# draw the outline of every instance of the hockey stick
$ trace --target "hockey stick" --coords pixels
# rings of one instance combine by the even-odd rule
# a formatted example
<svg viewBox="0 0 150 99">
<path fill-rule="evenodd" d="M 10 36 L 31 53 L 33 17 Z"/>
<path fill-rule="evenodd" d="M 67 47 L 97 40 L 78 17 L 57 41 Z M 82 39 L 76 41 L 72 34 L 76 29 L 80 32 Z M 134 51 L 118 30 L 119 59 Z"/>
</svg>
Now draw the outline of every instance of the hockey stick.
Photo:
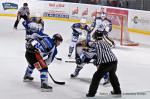
<svg viewBox="0 0 150 99">
<path fill-rule="evenodd" d="M 64 61 L 67 63 L 76 63 L 76 61 Z"/>
<path fill-rule="evenodd" d="M 50 76 L 54 83 L 61 85 L 64 85 L 66 83 L 64 82 L 59 82 L 53 79 L 53 78 L 49 71 L 48 72 L 49 76 Z"/>
<path fill-rule="evenodd" d="M 55 59 L 60 60 L 58 61 L 62 61 L 62 58 L 55 57 Z"/>
<path fill-rule="evenodd" d="M 64 61 L 67 63 L 76 63 L 76 61 Z M 92 63 L 94 62 L 90 62 L 88 63 Z"/>
</svg>

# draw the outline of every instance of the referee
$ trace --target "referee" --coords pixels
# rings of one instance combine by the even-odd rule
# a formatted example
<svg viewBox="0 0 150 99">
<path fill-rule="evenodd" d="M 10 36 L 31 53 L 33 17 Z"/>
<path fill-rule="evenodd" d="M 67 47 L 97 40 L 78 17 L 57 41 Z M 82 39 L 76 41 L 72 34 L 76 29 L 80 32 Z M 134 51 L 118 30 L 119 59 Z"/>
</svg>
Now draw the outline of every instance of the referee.
<svg viewBox="0 0 150 99">
<path fill-rule="evenodd" d="M 88 97 L 94 97 L 97 91 L 99 83 L 101 79 L 105 73 L 109 72 L 110 82 L 113 88 L 113 91 L 111 91 L 111 94 L 117 95 L 121 95 L 120 83 L 119 83 L 117 75 L 116 77 L 117 63 L 117 59 L 116 57 L 111 50 L 110 46 L 107 42 L 102 39 L 103 38 L 103 34 L 99 32 L 95 32 L 93 36 L 93 37 L 95 40 L 94 44 L 96 49 L 97 57 L 98 58 L 94 60 L 94 65 L 98 66 L 99 67 L 97 71 L 94 73 L 91 84 L 90 85 L 88 93 L 85 95 Z"/>
<path fill-rule="evenodd" d="M 17 14 L 17 20 L 16 20 L 14 25 L 14 29 L 17 29 L 18 24 L 21 18 L 25 19 L 23 20 L 28 20 L 30 14 L 29 10 L 28 5 L 29 4 L 25 3 L 24 2 L 23 7 L 20 8 Z"/>
</svg>

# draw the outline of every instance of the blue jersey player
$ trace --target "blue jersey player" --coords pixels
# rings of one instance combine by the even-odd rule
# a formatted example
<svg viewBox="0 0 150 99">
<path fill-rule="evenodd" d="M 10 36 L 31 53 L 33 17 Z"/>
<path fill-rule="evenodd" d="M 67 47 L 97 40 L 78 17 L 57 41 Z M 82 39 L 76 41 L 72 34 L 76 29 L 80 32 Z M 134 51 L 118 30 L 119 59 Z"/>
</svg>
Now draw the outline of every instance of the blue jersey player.
<svg viewBox="0 0 150 99">
<path fill-rule="evenodd" d="M 76 45 L 76 43 L 81 42 L 79 41 L 87 40 L 85 41 L 90 40 L 90 29 L 88 25 L 86 23 L 86 19 L 82 19 L 81 18 L 80 23 L 77 23 L 73 24 L 71 28 L 72 28 L 73 32 L 72 31 L 72 36 L 71 43 L 69 47 L 69 52 L 68 57 L 71 57 L 73 51 Z"/>
<path fill-rule="evenodd" d="M 76 63 L 77 65 L 75 69 L 74 73 L 73 73 L 70 75 L 72 79 L 73 78 L 74 78 L 78 76 L 80 71 L 84 66 L 86 64 L 90 63 L 91 60 L 95 60 L 97 58 L 96 49 L 94 44 L 93 41 L 88 41 L 90 42 L 81 42 L 83 43 L 80 42 L 76 44 L 76 56 L 75 60 L 76 58 Z M 104 73 L 103 79 L 104 77 L 104 81 L 103 85 L 105 85 L 109 83 L 109 76 L 107 75 L 109 75 L 107 72 L 105 75 Z M 97 68 L 99 68 L 98 66 Z"/>
<path fill-rule="evenodd" d="M 22 22 L 24 23 L 22 23 L 26 30 L 26 40 L 30 39 L 33 33 L 38 33 L 36 34 L 42 35 L 44 30 L 44 22 L 41 17 L 41 16 L 37 14 L 35 17 L 31 17 L 29 20 L 25 21 Z"/>
<path fill-rule="evenodd" d="M 28 66 L 25 73 L 24 77 L 24 81 L 32 81 L 33 79 L 33 77 L 31 75 L 34 69 L 37 68 L 39 71 L 40 72 L 41 86 L 42 91 L 51 91 L 52 89 L 52 87 L 48 85 L 48 65 L 52 62 L 54 58 L 57 53 L 57 48 L 63 40 L 62 36 L 59 34 L 55 34 L 54 33 L 53 38 L 51 38 L 47 35 L 45 35 L 41 37 L 38 37 L 40 36 L 33 38 L 35 39 L 29 39 L 26 43 L 26 52 L 25 56 L 28 63 Z"/>
</svg>

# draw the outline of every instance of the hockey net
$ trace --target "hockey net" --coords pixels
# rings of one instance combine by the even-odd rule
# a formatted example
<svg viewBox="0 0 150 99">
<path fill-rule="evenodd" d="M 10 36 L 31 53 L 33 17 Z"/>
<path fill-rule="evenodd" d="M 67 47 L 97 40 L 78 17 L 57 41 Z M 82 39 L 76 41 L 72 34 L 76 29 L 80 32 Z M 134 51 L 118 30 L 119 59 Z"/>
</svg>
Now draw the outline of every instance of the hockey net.
<svg viewBox="0 0 150 99">
<path fill-rule="evenodd" d="M 131 40 L 130 33 L 128 31 L 128 11 L 126 10 L 115 9 L 111 8 L 107 8 L 108 17 L 112 22 L 113 28 L 111 33 L 109 34 L 111 38 L 115 40 L 119 40 L 120 44 L 120 45 L 129 46 L 138 46 L 139 44 L 134 42 L 134 41 Z"/>
</svg>

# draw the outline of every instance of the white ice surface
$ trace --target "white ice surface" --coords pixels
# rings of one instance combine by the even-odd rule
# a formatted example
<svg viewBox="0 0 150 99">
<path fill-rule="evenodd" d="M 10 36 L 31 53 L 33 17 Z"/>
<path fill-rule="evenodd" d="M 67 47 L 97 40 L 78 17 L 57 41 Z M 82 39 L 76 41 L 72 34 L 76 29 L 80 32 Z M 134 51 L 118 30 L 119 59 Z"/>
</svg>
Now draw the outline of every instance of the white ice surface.
<svg viewBox="0 0 150 99">
<path fill-rule="evenodd" d="M 77 64 L 62 62 L 66 60 L 67 60 L 67 56 L 68 50 L 69 40 L 71 33 L 70 27 L 73 23 L 59 21 L 45 20 L 45 32 L 51 36 L 55 33 L 61 33 L 64 39 L 64 41 L 58 49 L 59 51 L 57 57 L 62 57 L 63 61 L 56 60 L 51 64 L 49 66 L 49 70 L 52 75 L 56 80 L 61 81 L 65 81 L 67 85 L 60 86 L 62 85 L 57 85 L 52 82 L 49 77 L 49 83 L 53 88 L 53 92 L 40 92 L 40 76 L 38 71 L 36 69 L 33 74 L 34 81 L 30 83 L 26 83 L 22 81 L 23 76 L 27 66 L 26 60 L 24 56 L 25 52 L 25 32 L 22 27 L 20 21 L 17 31 L 12 29 L 16 18 L 8 17 L 0 17 L 0 62 L 0 99 L 86 99 L 85 94 L 87 93 L 90 83 L 92 76 L 96 69 L 92 64 L 85 65 L 77 79 L 70 79 L 70 75 L 74 70 Z M 145 36 L 145 37 L 133 34 L 135 40 L 140 39 L 141 43 L 146 45 L 135 46 L 137 47 L 131 47 L 121 46 L 117 43 L 117 47 L 113 50 L 118 58 L 119 62 L 118 66 L 117 73 L 121 86 L 122 92 L 125 94 L 119 99 L 150 99 L 150 76 L 149 78 L 150 72 L 150 46 L 148 45 L 150 41 L 149 37 Z M 111 99 L 116 98 L 107 94 L 112 90 L 111 86 L 103 87 L 105 86 L 100 85 L 95 98 L 92 99 Z M 140 94 L 137 93 L 140 92 Z"/>
</svg>

